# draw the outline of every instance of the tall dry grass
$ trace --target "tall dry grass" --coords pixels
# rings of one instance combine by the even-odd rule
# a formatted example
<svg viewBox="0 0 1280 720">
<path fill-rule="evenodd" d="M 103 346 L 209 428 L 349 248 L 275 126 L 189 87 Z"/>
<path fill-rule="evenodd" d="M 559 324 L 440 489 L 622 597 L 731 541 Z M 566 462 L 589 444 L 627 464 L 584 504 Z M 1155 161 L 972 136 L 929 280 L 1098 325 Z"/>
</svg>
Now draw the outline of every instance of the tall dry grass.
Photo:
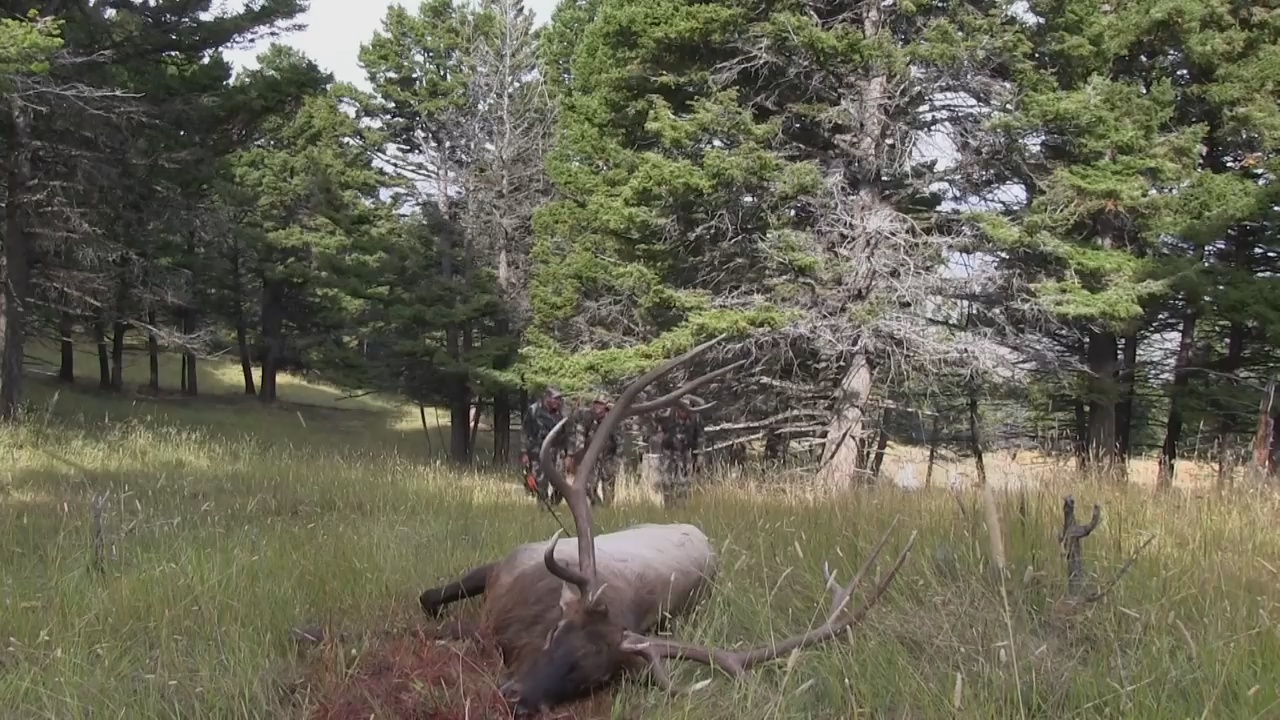
<svg viewBox="0 0 1280 720">
<path fill-rule="evenodd" d="M 431 461 L 417 429 L 395 408 L 339 410 L 321 400 L 300 404 L 286 387 L 282 409 L 228 396 L 194 401 L 115 399 L 41 385 L 26 425 L 0 434 L 0 704 L 5 718 L 254 718 L 304 714 L 307 706 L 285 708 L 280 689 L 299 671 L 289 628 L 316 623 L 354 634 L 352 653 L 361 654 L 361 634 L 418 623 L 417 593 L 528 539 L 549 537 L 558 525 L 529 501 L 511 474 L 459 473 Z M 892 590 L 851 639 L 763 669 L 738 685 L 720 676 L 703 692 L 674 700 L 648 688 L 624 687 L 615 700 L 619 717 L 736 718 L 1074 718 L 1079 717 L 1280 718 L 1280 537 L 1274 529 L 1279 505 L 1270 492 L 1237 488 L 1227 493 L 1155 493 L 1142 482 L 1119 488 L 1079 482 L 1063 469 L 1027 483 L 1002 483 L 994 490 L 1006 574 L 990 573 L 991 540 L 981 498 L 973 488 L 867 488 L 834 500 L 805 492 L 763 492 L 771 477 L 731 478 L 694 497 L 686 507 L 666 513 L 649 491 L 627 483 L 617 506 L 596 513 L 603 531 L 639 521 L 691 520 L 702 526 L 720 549 L 723 568 L 710 604 L 676 629 L 682 638 L 720 644 L 767 641 L 816 624 L 824 610 L 823 560 L 847 578 L 895 516 L 900 530 L 885 552 L 882 573 L 912 529 L 920 532 L 913 555 Z M 1086 567 L 1105 582 L 1149 534 L 1158 537 L 1106 599 L 1073 611 L 1062 604 L 1066 566 L 1056 543 L 1063 494 L 1073 492 L 1083 513 L 1100 502 L 1104 521 L 1085 542 Z M 102 572 L 94 571 L 93 498 L 104 498 Z M 714 677 L 705 667 L 683 666 L 681 680 Z"/>
</svg>

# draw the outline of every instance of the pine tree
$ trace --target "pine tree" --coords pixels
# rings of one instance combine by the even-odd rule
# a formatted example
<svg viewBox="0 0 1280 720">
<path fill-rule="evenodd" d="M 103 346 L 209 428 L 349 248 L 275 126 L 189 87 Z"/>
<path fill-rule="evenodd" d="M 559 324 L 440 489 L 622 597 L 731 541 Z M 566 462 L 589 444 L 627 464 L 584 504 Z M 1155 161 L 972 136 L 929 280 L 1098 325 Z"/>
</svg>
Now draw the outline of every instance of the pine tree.
<svg viewBox="0 0 1280 720">
<path fill-rule="evenodd" d="M 558 145 L 549 165 L 560 198 L 539 212 L 533 299 L 535 318 L 528 351 L 531 374 L 577 387 L 613 383 L 646 364 L 721 331 L 753 337 L 740 352 L 754 361 L 735 408 L 745 414 L 789 416 L 799 411 L 819 420 L 826 441 L 820 481 L 833 486 L 850 484 L 858 472 L 876 372 L 914 362 L 929 364 L 988 362 L 981 354 L 961 354 L 964 332 L 945 329 L 928 313 L 949 239 L 934 223 L 942 196 L 930 186 L 962 170 L 937 171 L 902 151 L 940 122 L 964 122 L 976 112 L 947 105 L 926 113 L 938 93 L 985 87 L 1012 36 L 1009 19 L 984 4 L 924 3 L 887 7 L 840 1 L 817 4 L 603 0 L 597 6 L 565 6 L 558 14 L 560 44 L 545 59 L 568 84 L 562 93 Z"/>
<path fill-rule="evenodd" d="M 1233 170 L 1223 174 L 1222 153 L 1237 154 L 1240 148 L 1219 149 L 1225 128 L 1213 129 L 1217 96 L 1231 103 L 1241 99 L 1237 89 L 1216 87 L 1204 71 L 1229 59 L 1196 57 L 1211 46 L 1256 62 L 1257 37 L 1241 45 L 1228 3 L 1169 5 L 1163 2 L 1109 3 L 1079 0 L 1030 4 L 1035 21 L 1026 25 L 1027 48 L 1010 77 L 1020 91 L 1017 103 L 992 126 L 1007 138 L 999 159 L 1027 194 L 1026 207 L 1015 214 L 978 216 L 1007 277 L 1019 279 L 1013 292 L 1056 324 L 1078 334 L 1087 420 L 1082 440 L 1086 456 L 1102 474 L 1121 473 L 1130 434 L 1140 334 L 1173 297 L 1184 296 L 1184 313 L 1197 314 L 1205 250 L 1232 224 L 1256 215 L 1257 182 Z M 1184 328 L 1174 386 L 1187 385 L 1195 319 Z M 1176 439 L 1181 411 L 1176 401 L 1169 426 Z M 1219 204 L 1230 194 L 1236 201 Z"/>
<path fill-rule="evenodd" d="M 383 182 L 363 142 L 355 119 L 343 112 L 330 77 L 297 51 L 275 44 L 259 57 L 260 66 L 243 80 L 247 85 L 263 74 L 280 80 L 267 86 L 301 91 L 295 112 L 272 113 L 262 120 L 251 145 L 232 157 L 231 186 L 239 195 L 232 201 L 247 211 L 239 224 L 256 259 L 254 271 L 262 293 L 261 306 L 262 373 L 257 397 L 266 403 L 277 399 L 276 376 L 287 360 L 315 347 L 343 344 L 342 336 L 357 308 L 347 305 L 346 277 L 362 260 L 358 241 L 364 225 L 370 222 L 366 208 L 375 200 Z"/>
</svg>

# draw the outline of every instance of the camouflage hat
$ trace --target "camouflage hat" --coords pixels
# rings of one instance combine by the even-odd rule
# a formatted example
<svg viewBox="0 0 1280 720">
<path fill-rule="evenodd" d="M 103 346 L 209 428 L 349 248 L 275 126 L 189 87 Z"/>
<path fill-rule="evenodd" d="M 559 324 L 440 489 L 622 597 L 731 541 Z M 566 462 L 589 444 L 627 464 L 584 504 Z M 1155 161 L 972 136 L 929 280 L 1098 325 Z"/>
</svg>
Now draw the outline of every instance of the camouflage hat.
<svg viewBox="0 0 1280 720">
<path fill-rule="evenodd" d="M 593 404 L 597 403 L 599 404 L 610 405 L 612 401 L 610 397 L 603 393 L 597 393 L 594 397 L 592 401 Z"/>
<path fill-rule="evenodd" d="M 552 386 L 548 386 L 545 392 L 546 397 L 553 398 L 562 398 L 562 393 L 558 387 Z"/>
</svg>

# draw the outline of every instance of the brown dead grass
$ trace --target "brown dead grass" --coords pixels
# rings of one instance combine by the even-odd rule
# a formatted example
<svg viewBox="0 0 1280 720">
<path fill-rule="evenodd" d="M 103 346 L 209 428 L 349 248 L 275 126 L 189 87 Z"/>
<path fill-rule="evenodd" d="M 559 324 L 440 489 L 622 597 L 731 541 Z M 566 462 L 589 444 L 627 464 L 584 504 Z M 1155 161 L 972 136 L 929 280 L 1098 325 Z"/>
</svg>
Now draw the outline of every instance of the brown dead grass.
<svg viewBox="0 0 1280 720">
<path fill-rule="evenodd" d="M 325 641 L 309 652 L 304 666 L 307 675 L 290 689 L 290 693 L 307 695 L 307 720 L 507 720 L 514 715 L 497 691 L 500 660 L 496 650 L 469 636 L 475 618 L 463 617 L 438 627 L 420 626 L 386 634 L 356 649 L 339 642 Z M 612 694 L 606 691 L 537 716 L 542 720 L 604 720 L 614 717 Z"/>
</svg>

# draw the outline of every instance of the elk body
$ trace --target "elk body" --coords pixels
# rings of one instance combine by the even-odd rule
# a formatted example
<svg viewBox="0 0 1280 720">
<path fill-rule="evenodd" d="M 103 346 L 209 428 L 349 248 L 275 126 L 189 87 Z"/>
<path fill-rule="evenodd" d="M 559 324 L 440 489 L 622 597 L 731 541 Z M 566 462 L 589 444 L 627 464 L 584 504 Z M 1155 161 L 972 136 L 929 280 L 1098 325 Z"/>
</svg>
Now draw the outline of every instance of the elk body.
<svg viewBox="0 0 1280 720">
<path fill-rule="evenodd" d="M 549 481 L 567 501 L 577 531 L 576 544 L 559 544 L 559 530 L 548 542 L 521 544 L 499 561 L 472 569 L 454 582 L 424 591 L 419 599 L 425 612 L 434 618 L 444 606 L 465 598 L 481 596 L 480 633 L 495 644 L 502 656 L 501 691 L 518 713 L 532 712 L 580 697 L 628 672 L 650 670 L 655 680 L 670 691 L 684 691 L 672 684 L 666 668 L 667 658 L 683 658 L 714 666 L 739 677 L 754 665 L 831 638 L 860 621 L 892 581 L 914 544 L 914 533 L 890 571 L 857 612 L 845 612 L 850 595 L 875 560 L 889 536 L 886 532 L 852 583 L 841 588 L 828 576 L 834 604 L 825 624 L 802 635 L 750 650 L 737 652 L 713 649 L 652 637 L 668 620 L 688 614 L 709 592 L 717 574 L 719 560 L 705 533 L 691 524 L 642 524 L 593 537 L 586 484 L 610 434 L 626 416 L 668 408 L 695 390 L 731 372 L 740 362 L 704 375 L 655 400 L 635 405 L 636 396 L 647 386 L 680 365 L 706 352 L 722 338 L 716 338 L 646 373 L 628 387 L 601 422 L 570 483 L 555 468 L 552 445 L 566 422 L 562 420 L 545 439 L 540 454 Z"/>
<path fill-rule="evenodd" d="M 529 711 L 570 700 L 602 685 L 628 667 L 643 666 L 622 650 L 621 641 L 624 631 L 645 634 L 664 625 L 667 619 L 687 614 L 705 594 L 717 571 L 716 555 L 704 533 L 694 526 L 679 524 L 641 524 L 594 538 L 600 590 L 588 603 L 576 587 L 565 583 L 545 568 L 546 542 L 520 545 L 500 561 L 471 571 L 460 582 L 424 592 L 420 599 L 425 610 L 434 615 L 438 608 L 452 600 L 484 594 L 480 620 L 481 633 L 498 647 L 503 660 L 503 694 L 521 710 Z M 579 563 L 577 548 L 567 542 L 555 545 L 555 561 L 571 568 Z"/>
</svg>

